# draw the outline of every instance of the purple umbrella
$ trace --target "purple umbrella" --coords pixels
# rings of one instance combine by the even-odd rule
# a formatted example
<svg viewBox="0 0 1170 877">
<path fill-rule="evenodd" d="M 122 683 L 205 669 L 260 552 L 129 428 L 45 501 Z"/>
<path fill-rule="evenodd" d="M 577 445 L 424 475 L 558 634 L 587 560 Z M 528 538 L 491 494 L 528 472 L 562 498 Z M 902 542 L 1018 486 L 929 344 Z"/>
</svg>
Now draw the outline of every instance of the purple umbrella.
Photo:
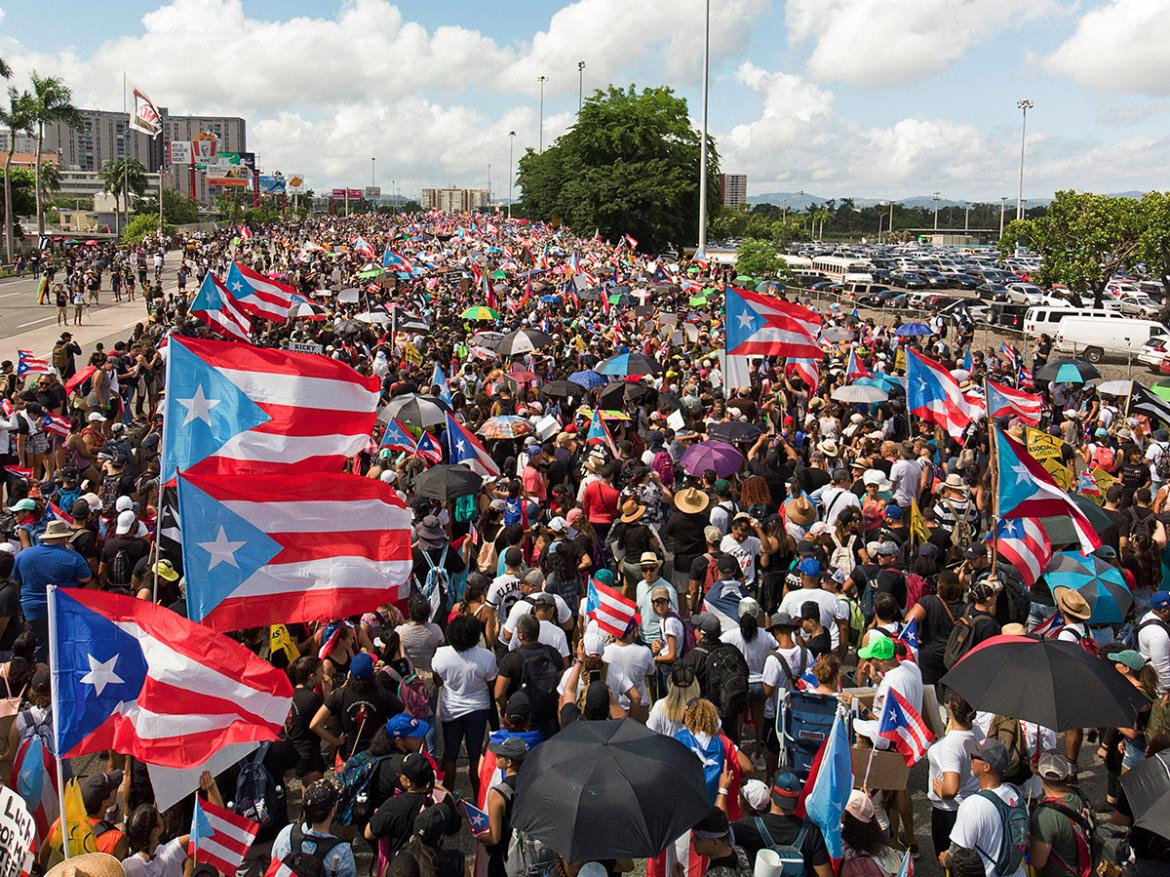
<svg viewBox="0 0 1170 877">
<path fill-rule="evenodd" d="M 683 469 L 689 475 L 698 476 L 708 469 L 712 469 L 721 477 L 728 477 L 739 471 L 746 459 L 732 444 L 717 440 L 709 440 L 693 445 L 685 451 L 680 461 Z"/>
</svg>

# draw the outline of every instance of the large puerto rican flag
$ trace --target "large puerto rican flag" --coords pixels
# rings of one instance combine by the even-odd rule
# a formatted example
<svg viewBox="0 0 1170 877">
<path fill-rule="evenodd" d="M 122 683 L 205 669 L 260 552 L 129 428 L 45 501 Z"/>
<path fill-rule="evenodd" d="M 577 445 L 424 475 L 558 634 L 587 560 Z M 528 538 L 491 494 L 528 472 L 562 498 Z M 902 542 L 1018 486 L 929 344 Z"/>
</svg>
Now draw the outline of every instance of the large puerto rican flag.
<svg viewBox="0 0 1170 877">
<path fill-rule="evenodd" d="M 207 761 L 208 754 L 228 745 L 275 739 L 283 730 L 293 691 L 287 675 L 227 637 L 153 603 L 127 596 L 83 589 L 52 589 L 49 596 L 49 618 L 53 631 L 53 716 L 60 755 L 66 758 L 110 750 L 132 755 L 145 763 L 178 768 L 196 767 Z"/>
<path fill-rule="evenodd" d="M 226 277 L 225 284 L 242 309 L 251 314 L 271 321 L 280 322 L 287 320 L 290 309 L 295 302 L 304 300 L 293 287 L 263 275 L 246 266 L 233 262 Z"/>
<path fill-rule="evenodd" d="M 215 332 L 226 339 L 233 339 L 246 342 L 250 340 L 251 322 L 242 306 L 215 275 L 209 271 L 189 307 L 190 312 L 197 316 Z"/>
<path fill-rule="evenodd" d="M 387 603 L 406 604 L 411 568 L 411 515 L 389 484 L 344 473 L 311 473 L 238 477 L 192 475 L 180 473 L 178 486 L 188 617 L 212 629 L 225 631 L 283 622 L 339 619 Z"/>
<path fill-rule="evenodd" d="M 375 421 L 381 382 L 374 376 L 363 376 L 345 364 L 326 357 L 241 344 L 172 336 L 169 348 L 164 437 L 163 477 L 168 483 L 178 470 L 195 474 L 286 473 L 293 470 L 340 471 L 347 460 L 367 447 Z"/>
<path fill-rule="evenodd" d="M 727 355 L 771 355 L 820 360 L 824 355 L 816 339 L 822 322 L 820 315 L 800 305 L 734 287 L 728 287 L 726 291 Z"/>
<path fill-rule="evenodd" d="M 483 445 L 448 412 L 446 416 L 448 462 L 452 464 L 462 463 L 472 470 L 484 477 L 497 477 L 500 473 L 500 469 Z"/>
<path fill-rule="evenodd" d="M 958 382 L 950 372 L 938 362 L 925 357 L 913 350 L 908 350 L 906 359 L 907 367 L 907 391 L 909 411 L 922 419 L 940 426 L 954 439 L 959 439 L 971 421 L 978 418 L 982 410 L 980 402 L 967 397 L 960 390 Z"/>
</svg>

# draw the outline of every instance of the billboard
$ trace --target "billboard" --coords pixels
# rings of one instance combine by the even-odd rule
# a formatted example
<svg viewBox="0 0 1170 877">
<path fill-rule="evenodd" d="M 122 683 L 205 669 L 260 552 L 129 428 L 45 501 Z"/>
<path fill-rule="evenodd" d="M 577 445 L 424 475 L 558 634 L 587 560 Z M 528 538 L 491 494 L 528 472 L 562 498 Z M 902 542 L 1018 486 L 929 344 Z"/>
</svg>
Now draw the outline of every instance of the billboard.
<svg viewBox="0 0 1170 877">
<path fill-rule="evenodd" d="M 216 157 L 218 153 L 218 136 L 211 132 L 199 132 L 192 138 L 191 145 L 192 157 L 197 163 L 204 163 Z"/>
<path fill-rule="evenodd" d="M 381 195 L 381 189 L 377 186 L 367 186 L 364 190 L 364 195 L 366 199 L 379 198 Z"/>
<path fill-rule="evenodd" d="M 251 171 L 255 171 L 256 167 L 255 153 L 251 152 L 239 152 L 241 163 Z"/>
<path fill-rule="evenodd" d="M 348 189 L 348 196 L 349 200 L 358 200 L 362 198 L 362 189 Z"/>
<path fill-rule="evenodd" d="M 168 145 L 169 147 L 169 160 L 171 164 L 192 164 L 192 143 L 189 141 L 170 141 Z"/>
<path fill-rule="evenodd" d="M 277 171 L 270 175 L 261 174 L 259 178 L 259 190 L 261 194 L 275 194 L 284 193 L 286 189 L 286 181 L 281 172 Z"/>
<path fill-rule="evenodd" d="M 304 174 L 296 173 L 292 173 L 286 179 L 286 192 L 293 194 L 303 193 L 306 189 Z"/>
<path fill-rule="evenodd" d="M 334 188 L 331 192 L 331 198 L 337 200 L 344 200 L 346 197 L 346 189 Z"/>
<path fill-rule="evenodd" d="M 250 184 L 252 175 L 250 170 L 243 164 L 241 154 L 236 152 L 222 152 L 215 157 L 215 161 L 205 164 L 206 176 L 206 181 L 209 186 L 234 187 L 246 187 Z"/>
</svg>

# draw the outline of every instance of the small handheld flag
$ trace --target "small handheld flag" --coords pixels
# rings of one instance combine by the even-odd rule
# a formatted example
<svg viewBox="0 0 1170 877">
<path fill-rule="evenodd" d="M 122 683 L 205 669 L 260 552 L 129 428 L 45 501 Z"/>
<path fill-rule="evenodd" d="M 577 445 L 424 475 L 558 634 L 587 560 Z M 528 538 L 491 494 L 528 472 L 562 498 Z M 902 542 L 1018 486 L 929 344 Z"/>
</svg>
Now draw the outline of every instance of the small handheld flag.
<svg viewBox="0 0 1170 877">
<path fill-rule="evenodd" d="M 188 848 L 188 853 L 197 864 L 209 864 L 223 874 L 234 875 L 240 867 L 260 828 L 259 824 L 222 807 L 196 797 Z"/>
<path fill-rule="evenodd" d="M 934 740 L 934 736 L 926 726 L 922 718 L 909 702 L 895 688 L 890 688 L 885 699 L 878 731 L 878 735 L 891 741 L 896 749 L 901 753 L 908 766 L 913 766 L 925 755 L 930 743 Z"/>
<path fill-rule="evenodd" d="M 464 808 L 468 821 L 470 831 L 474 836 L 490 830 L 490 821 L 487 813 L 465 800 L 461 802 Z"/>
</svg>

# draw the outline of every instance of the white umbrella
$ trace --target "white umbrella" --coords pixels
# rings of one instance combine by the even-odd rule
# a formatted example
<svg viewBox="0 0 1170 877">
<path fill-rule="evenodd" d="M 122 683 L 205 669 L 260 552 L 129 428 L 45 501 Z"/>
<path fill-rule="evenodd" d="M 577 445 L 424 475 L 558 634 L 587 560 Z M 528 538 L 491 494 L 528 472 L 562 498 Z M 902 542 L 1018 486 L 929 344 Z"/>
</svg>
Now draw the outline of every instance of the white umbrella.
<svg viewBox="0 0 1170 877">
<path fill-rule="evenodd" d="M 359 302 L 360 292 L 358 288 L 350 288 L 342 289 L 338 294 L 337 298 L 338 302 L 344 304 L 355 303 Z"/>
<path fill-rule="evenodd" d="M 1133 382 L 1130 380 L 1109 380 L 1101 383 L 1097 385 L 1097 390 L 1099 394 L 1118 397 L 1127 396 L 1132 392 L 1132 386 Z"/>
<path fill-rule="evenodd" d="M 835 342 L 850 340 L 854 334 L 852 328 L 831 326 L 823 329 L 821 333 L 823 338 L 830 341 Z"/>
<path fill-rule="evenodd" d="M 970 377 L 970 373 L 967 369 L 952 369 L 950 373 L 956 380 L 960 382 L 968 380 Z"/>
<path fill-rule="evenodd" d="M 387 325 L 392 321 L 387 313 L 380 312 L 365 312 L 356 315 L 355 319 L 362 322 L 373 324 L 378 324 Z"/>
<path fill-rule="evenodd" d="M 313 291 L 310 296 L 321 298 L 325 298 L 333 296 L 334 294 L 333 290 L 325 288 L 321 288 Z"/>
<path fill-rule="evenodd" d="M 831 395 L 833 400 L 854 404 L 866 404 L 887 400 L 888 393 L 875 386 L 861 385 L 855 384 L 837 388 Z"/>
</svg>

